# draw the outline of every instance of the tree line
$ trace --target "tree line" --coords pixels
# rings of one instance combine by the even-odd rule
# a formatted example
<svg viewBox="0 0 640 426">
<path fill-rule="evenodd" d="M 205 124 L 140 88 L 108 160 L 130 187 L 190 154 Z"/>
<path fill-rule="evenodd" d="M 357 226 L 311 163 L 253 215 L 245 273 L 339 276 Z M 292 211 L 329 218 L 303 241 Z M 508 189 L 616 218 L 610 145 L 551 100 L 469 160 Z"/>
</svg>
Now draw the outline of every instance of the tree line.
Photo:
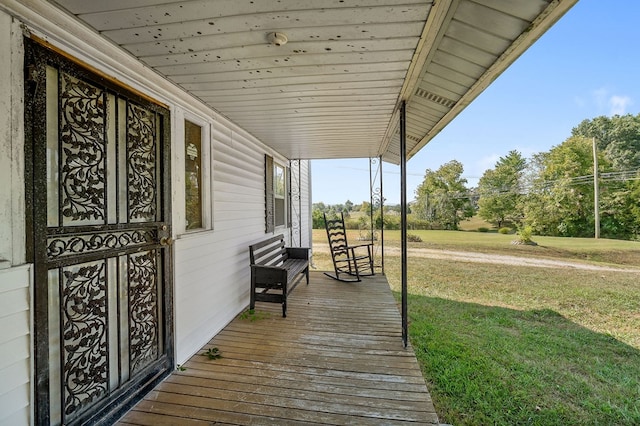
<svg viewBox="0 0 640 426">
<path fill-rule="evenodd" d="M 469 188 L 463 176 L 463 165 L 454 159 L 435 170 L 427 169 L 424 180 L 416 190 L 416 199 L 411 208 L 412 214 L 430 223 L 431 228 L 457 229 L 461 221 L 476 214 L 497 227 L 529 227 L 538 235 L 581 237 L 593 237 L 595 228 L 594 153 L 592 140 L 596 140 L 597 164 L 597 177 L 599 185 L 600 235 L 605 238 L 636 239 L 640 238 L 640 115 L 628 115 L 608 117 L 602 116 L 589 120 L 585 120 L 572 129 L 572 134 L 567 140 L 545 152 L 535 154 L 529 161 L 514 149 L 498 160 L 493 168 L 485 171 L 475 188 Z"/>
<path fill-rule="evenodd" d="M 601 237 L 621 239 L 640 239 L 640 114 L 608 117 L 602 116 L 585 120 L 573 129 L 569 138 L 545 152 L 540 152 L 527 159 L 517 150 L 512 150 L 498 160 L 493 168 L 486 170 L 475 188 L 468 187 L 462 163 L 453 159 L 436 170 L 427 169 L 423 181 L 417 188 L 415 201 L 409 204 L 408 229 L 458 229 L 461 222 L 477 214 L 497 228 L 521 229 L 528 228 L 537 235 L 580 237 L 593 237 L 595 231 L 594 138 L 596 142 L 600 233 Z M 344 213 L 348 227 L 366 229 L 371 226 L 369 215 L 372 205 L 368 202 L 355 204 L 348 200 L 343 204 L 329 205 L 314 203 L 312 215 L 314 228 L 324 228 L 323 213 L 332 216 Z M 399 206 L 385 206 L 384 216 L 380 212 L 380 206 L 373 205 L 375 229 L 381 229 L 383 220 L 385 229 L 399 229 Z"/>
</svg>

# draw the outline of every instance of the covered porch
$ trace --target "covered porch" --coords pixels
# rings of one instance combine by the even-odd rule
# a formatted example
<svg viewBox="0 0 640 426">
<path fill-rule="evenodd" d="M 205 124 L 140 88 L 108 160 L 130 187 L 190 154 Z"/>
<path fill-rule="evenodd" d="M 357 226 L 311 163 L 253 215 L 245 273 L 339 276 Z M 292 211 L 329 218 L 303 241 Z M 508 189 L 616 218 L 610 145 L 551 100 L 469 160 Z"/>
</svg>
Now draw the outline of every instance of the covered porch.
<svg viewBox="0 0 640 426">
<path fill-rule="evenodd" d="M 0 346 L 19 341 L 22 357 L 0 356 L 0 370 L 18 378 L 0 389 L 0 405 L 14 424 L 109 424 L 157 383 L 156 388 L 122 418 L 122 424 L 188 424 L 192 422 L 236 424 L 393 423 L 434 424 L 438 421 L 407 337 L 406 296 L 400 312 L 382 275 L 356 284 L 334 283 L 316 273 L 308 288 L 303 284 L 293 292 L 288 319 L 280 318 L 278 305 L 260 305 L 256 320 L 233 318 L 248 302 L 247 246 L 274 232 L 277 191 L 278 232 L 288 233 L 292 245 L 304 246 L 310 237 L 312 159 L 368 158 L 399 165 L 403 226 L 406 231 L 406 164 L 578 0 L 441 0 L 298 0 L 256 1 L 157 0 L 90 2 L 79 0 L 0 0 L 0 51 L 7 60 L 0 68 L 2 99 L 0 113 L 0 169 L 6 170 L 0 201 L 9 207 L 0 213 L 0 268 L 12 270 L 1 277 L 23 303 L 9 310 L 0 334 Z M 64 211 L 75 192 L 65 193 L 60 171 L 81 163 L 74 158 L 98 159 L 94 176 L 75 181 L 70 173 L 69 187 L 88 194 L 80 211 Z M 84 300 L 72 293 L 77 286 L 93 308 L 88 319 L 72 317 Z M 65 134 L 68 121 L 80 122 L 77 133 L 93 154 Z M 219 347 L 223 358 L 211 361 L 201 355 L 209 347 Z M 403 237 L 402 284 L 406 294 L 406 232 Z M 98 229 L 107 249 L 76 241 L 91 241 Z M 186 215 L 194 198 L 200 220 L 190 222 Z M 122 233 L 142 224 L 139 241 Z M 75 120 L 62 121 L 62 101 Z M 70 247 L 60 261 L 55 244 Z M 132 289 L 149 294 L 142 304 Z M 88 362 L 82 357 L 91 351 L 100 354 Z M 77 256 L 74 250 L 86 246 L 91 251 Z M 199 129 L 191 141 L 186 128 Z M 187 369 L 170 374 L 178 363 Z M 191 197 L 197 181 L 200 197 Z M 207 346 L 189 357 L 213 335 Z M 193 175 L 195 158 L 202 160 Z M 65 325 L 79 333 L 65 333 Z"/>
<path fill-rule="evenodd" d="M 300 283 L 290 295 L 287 318 L 282 318 L 279 304 L 257 303 L 254 316 L 240 314 L 203 348 L 160 384 L 120 420 L 119 425 L 209 424 L 213 422 L 227 424 L 438 424 L 438 419 L 412 348 L 404 348 L 401 337 L 400 312 L 385 277 L 379 274 L 357 283 L 336 282 L 319 272 L 312 272 L 310 284 Z M 218 348 L 223 358 L 211 360 L 204 354 L 209 348 Z"/>
</svg>

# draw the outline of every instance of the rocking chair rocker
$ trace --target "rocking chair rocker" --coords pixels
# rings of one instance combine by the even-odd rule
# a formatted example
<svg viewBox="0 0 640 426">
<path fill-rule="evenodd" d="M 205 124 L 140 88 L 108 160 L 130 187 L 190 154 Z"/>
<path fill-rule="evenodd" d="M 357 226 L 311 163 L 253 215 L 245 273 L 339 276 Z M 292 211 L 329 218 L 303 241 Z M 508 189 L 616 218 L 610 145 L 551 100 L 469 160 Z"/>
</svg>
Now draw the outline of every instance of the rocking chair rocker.
<svg viewBox="0 0 640 426">
<path fill-rule="evenodd" d="M 375 274 L 373 262 L 372 251 L 373 243 L 367 243 L 350 246 L 348 245 L 343 213 L 341 213 L 339 218 L 333 219 L 328 219 L 324 213 L 325 225 L 330 250 L 334 267 L 334 274 L 327 272 L 324 274 L 339 281 L 350 282 L 357 282 L 361 281 L 360 277 L 365 276 L 372 276 Z"/>
</svg>

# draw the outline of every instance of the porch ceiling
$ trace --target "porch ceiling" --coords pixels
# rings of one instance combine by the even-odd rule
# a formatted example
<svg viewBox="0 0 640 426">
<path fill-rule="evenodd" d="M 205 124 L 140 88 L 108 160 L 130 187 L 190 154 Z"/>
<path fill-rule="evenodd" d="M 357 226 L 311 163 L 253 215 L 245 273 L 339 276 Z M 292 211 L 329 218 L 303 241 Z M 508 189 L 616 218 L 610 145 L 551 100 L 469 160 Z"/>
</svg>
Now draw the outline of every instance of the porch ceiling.
<svg viewBox="0 0 640 426">
<path fill-rule="evenodd" d="M 191 0 L 113 0 L 107 1 L 57 0 L 57 4 L 164 76 L 235 122 L 288 158 L 316 159 L 383 156 L 386 161 L 399 163 L 398 107 L 401 100 L 407 100 L 407 144 L 409 158 L 426 144 L 543 33 L 573 5 L 577 0 L 349 0 Z M 269 43 L 266 35 L 272 32 L 287 34 L 288 43 L 279 47 Z"/>
</svg>

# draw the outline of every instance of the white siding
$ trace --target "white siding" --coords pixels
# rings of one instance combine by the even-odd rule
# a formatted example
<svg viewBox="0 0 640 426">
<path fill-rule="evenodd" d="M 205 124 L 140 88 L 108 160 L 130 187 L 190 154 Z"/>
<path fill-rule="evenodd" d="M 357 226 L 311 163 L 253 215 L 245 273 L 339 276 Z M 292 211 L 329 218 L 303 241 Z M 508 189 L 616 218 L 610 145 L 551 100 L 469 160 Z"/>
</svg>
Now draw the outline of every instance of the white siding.
<svg viewBox="0 0 640 426">
<path fill-rule="evenodd" d="M 29 266 L 23 266 L 0 270 L 0 424 L 25 425 L 30 423 L 31 375 L 30 318 L 30 280 L 31 272 Z"/>
<path fill-rule="evenodd" d="M 178 235 L 175 244 L 176 331 L 177 351 L 177 362 L 181 363 L 200 348 L 238 313 L 248 305 L 250 281 L 248 246 L 265 237 L 264 194 L 264 154 L 275 154 L 263 146 L 259 141 L 227 122 L 219 119 L 212 123 L 213 173 L 213 205 L 214 231 Z M 183 200 L 174 200 L 174 203 L 183 203 Z"/>
</svg>

